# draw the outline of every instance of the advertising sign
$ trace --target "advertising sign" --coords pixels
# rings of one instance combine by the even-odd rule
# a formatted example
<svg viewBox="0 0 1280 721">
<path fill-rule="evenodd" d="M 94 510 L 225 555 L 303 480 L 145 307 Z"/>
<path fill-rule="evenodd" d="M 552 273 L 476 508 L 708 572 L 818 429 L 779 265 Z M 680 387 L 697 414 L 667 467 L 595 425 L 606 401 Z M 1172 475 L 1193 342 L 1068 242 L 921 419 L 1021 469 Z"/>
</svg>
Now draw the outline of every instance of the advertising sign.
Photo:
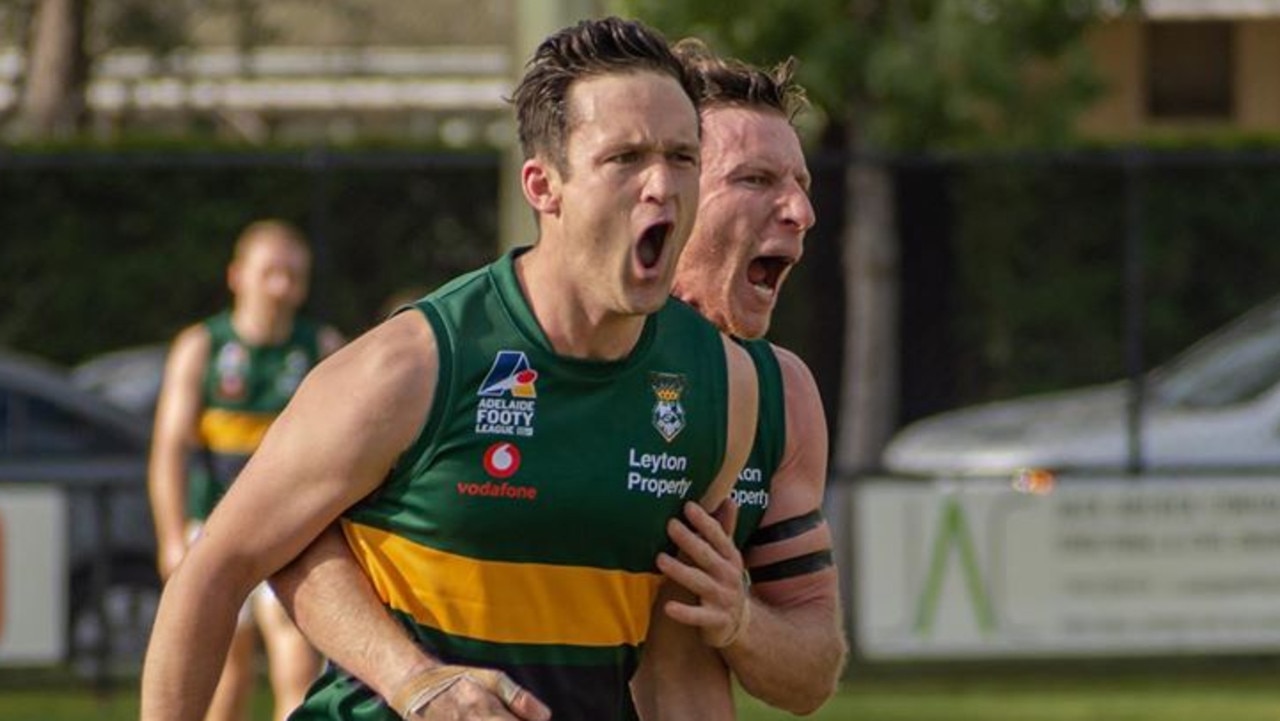
<svg viewBox="0 0 1280 721">
<path fill-rule="evenodd" d="M 863 654 L 873 659 L 1238 652 L 1280 649 L 1280 483 L 1275 479 L 1233 477 L 1159 480 L 1095 479 L 1060 482 L 1049 493 L 1018 492 L 1006 481 L 877 481 L 860 485 L 856 491 L 855 550 L 856 639 Z"/>
<path fill-rule="evenodd" d="M 0 665 L 20 665 L 54 663 L 61 659 L 66 644 L 67 594 L 67 512 L 65 494 L 55 488 L 33 488 L 0 484 Z"/>
</svg>

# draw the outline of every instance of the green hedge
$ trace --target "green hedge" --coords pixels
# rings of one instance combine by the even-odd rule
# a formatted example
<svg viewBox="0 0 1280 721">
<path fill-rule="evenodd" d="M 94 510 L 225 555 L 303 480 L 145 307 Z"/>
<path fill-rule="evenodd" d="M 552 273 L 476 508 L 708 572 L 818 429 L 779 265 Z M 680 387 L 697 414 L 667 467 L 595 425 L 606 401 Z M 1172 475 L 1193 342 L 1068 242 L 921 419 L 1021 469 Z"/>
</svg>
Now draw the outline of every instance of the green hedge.
<svg viewBox="0 0 1280 721">
<path fill-rule="evenodd" d="M 129 150 L 25 151 L 0 154 L 0 343 L 70 364 L 117 347 L 168 340 L 181 326 L 221 307 L 227 300 L 223 274 L 233 236 L 250 220 L 265 216 L 287 217 L 308 231 L 318 250 L 311 310 L 351 335 L 363 331 L 378 317 L 389 295 L 408 289 L 421 292 L 496 255 L 498 154 L 449 154 L 410 149 L 321 153 L 138 148 Z M 939 293 L 928 328 L 907 322 L 902 331 L 910 349 L 933 349 L 901 378 L 906 390 L 930 395 L 912 402 L 917 411 L 1122 377 L 1125 369 L 1123 244 L 1129 221 L 1125 169 L 1115 156 L 1095 152 L 1046 158 L 989 156 L 936 162 L 945 209 L 930 199 L 900 198 L 911 213 L 937 212 L 942 218 L 921 224 L 927 238 L 904 237 L 908 249 L 923 242 L 945 267 L 927 276 L 941 287 L 921 289 L 918 276 L 904 273 L 904 295 Z M 1149 364 L 1160 361 L 1277 290 L 1280 265 L 1280 160 L 1257 149 L 1194 154 L 1166 149 L 1144 158 L 1140 213 L 1146 308 L 1145 339 Z M 789 284 L 772 336 L 808 358 L 829 401 L 837 397 L 842 303 L 838 249 L 842 199 L 839 167 L 818 163 L 820 219 L 810 238 L 807 259 Z M 899 192 L 921 192 L 905 182 Z"/>
<path fill-rule="evenodd" d="M 184 324 L 216 310 L 228 301 L 224 271 L 234 236 L 250 220 L 270 216 L 293 220 L 310 235 L 318 254 L 310 309 L 349 334 L 364 330 L 376 318 L 388 296 L 406 289 L 424 290 L 492 258 L 497 246 L 497 155 L 463 156 L 400 153 L 343 155 L 138 153 L 0 156 L 0 343 L 68 363 L 117 347 L 166 340 Z"/>
</svg>

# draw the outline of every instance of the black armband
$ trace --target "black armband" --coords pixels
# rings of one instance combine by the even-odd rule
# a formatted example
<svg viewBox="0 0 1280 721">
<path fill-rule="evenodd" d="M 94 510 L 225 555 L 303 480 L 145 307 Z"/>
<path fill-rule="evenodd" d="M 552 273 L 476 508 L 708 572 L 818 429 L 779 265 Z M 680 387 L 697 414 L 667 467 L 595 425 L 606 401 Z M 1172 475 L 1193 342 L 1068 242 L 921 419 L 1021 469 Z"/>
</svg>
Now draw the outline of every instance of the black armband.
<svg viewBox="0 0 1280 721">
<path fill-rule="evenodd" d="M 747 539 L 747 546 L 763 545 L 777 542 L 798 536 L 821 525 L 824 519 L 820 509 L 816 508 L 808 513 L 758 528 Z"/>
<path fill-rule="evenodd" d="M 749 572 L 752 583 L 760 583 L 781 580 L 815 572 L 834 566 L 834 561 L 831 549 L 822 549 L 779 561 L 751 568 Z"/>
</svg>

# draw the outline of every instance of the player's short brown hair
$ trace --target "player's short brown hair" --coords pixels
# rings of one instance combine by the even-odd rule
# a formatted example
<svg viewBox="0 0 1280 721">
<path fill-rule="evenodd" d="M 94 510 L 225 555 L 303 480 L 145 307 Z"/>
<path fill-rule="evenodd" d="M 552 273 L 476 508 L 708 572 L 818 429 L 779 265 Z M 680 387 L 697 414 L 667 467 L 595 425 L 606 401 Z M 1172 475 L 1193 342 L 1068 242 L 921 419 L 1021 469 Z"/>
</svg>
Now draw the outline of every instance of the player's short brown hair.
<svg viewBox="0 0 1280 721">
<path fill-rule="evenodd" d="M 566 143 L 573 119 L 569 117 L 568 94 L 574 82 L 584 78 L 616 73 L 648 71 L 669 75 L 680 83 L 696 107 L 700 93 L 694 75 L 675 55 L 665 38 L 657 31 L 637 21 L 611 18 L 584 21 L 561 30 L 544 40 L 535 52 L 511 98 L 516 110 L 519 138 L 525 158 L 542 155 L 552 160 L 562 172 L 567 170 Z"/>
<path fill-rule="evenodd" d="M 776 110 L 791 121 L 809 105 L 804 88 L 794 80 L 797 61 L 793 56 L 770 68 L 763 69 L 741 61 L 716 55 L 700 39 L 688 38 L 677 42 L 673 49 L 675 53 L 697 78 L 701 107 L 735 106 Z"/>
</svg>

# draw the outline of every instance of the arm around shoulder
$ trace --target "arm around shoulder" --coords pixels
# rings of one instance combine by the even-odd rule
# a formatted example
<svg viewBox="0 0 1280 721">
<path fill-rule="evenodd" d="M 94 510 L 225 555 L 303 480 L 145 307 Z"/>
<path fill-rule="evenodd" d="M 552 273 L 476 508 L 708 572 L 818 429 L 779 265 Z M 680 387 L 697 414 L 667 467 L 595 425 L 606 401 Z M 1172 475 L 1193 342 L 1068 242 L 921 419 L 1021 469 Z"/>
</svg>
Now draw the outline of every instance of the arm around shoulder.
<svg viewBox="0 0 1280 721">
<path fill-rule="evenodd" d="M 802 714 L 816 710 L 834 694 L 848 653 L 839 596 L 838 575 L 832 562 L 830 530 L 821 515 L 827 477 L 828 434 L 822 403 L 813 376 L 801 359 L 787 350 L 775 347 L 783 378 L 787 436 L 782 463 L 772 478 L 770 505 L 761 522 L 761 529 L 745 550 L 746 564 L 753 578 L 750 623 L 738 642 L 722 652 L 747 692 L 779 708 Z"/>
</svg>

